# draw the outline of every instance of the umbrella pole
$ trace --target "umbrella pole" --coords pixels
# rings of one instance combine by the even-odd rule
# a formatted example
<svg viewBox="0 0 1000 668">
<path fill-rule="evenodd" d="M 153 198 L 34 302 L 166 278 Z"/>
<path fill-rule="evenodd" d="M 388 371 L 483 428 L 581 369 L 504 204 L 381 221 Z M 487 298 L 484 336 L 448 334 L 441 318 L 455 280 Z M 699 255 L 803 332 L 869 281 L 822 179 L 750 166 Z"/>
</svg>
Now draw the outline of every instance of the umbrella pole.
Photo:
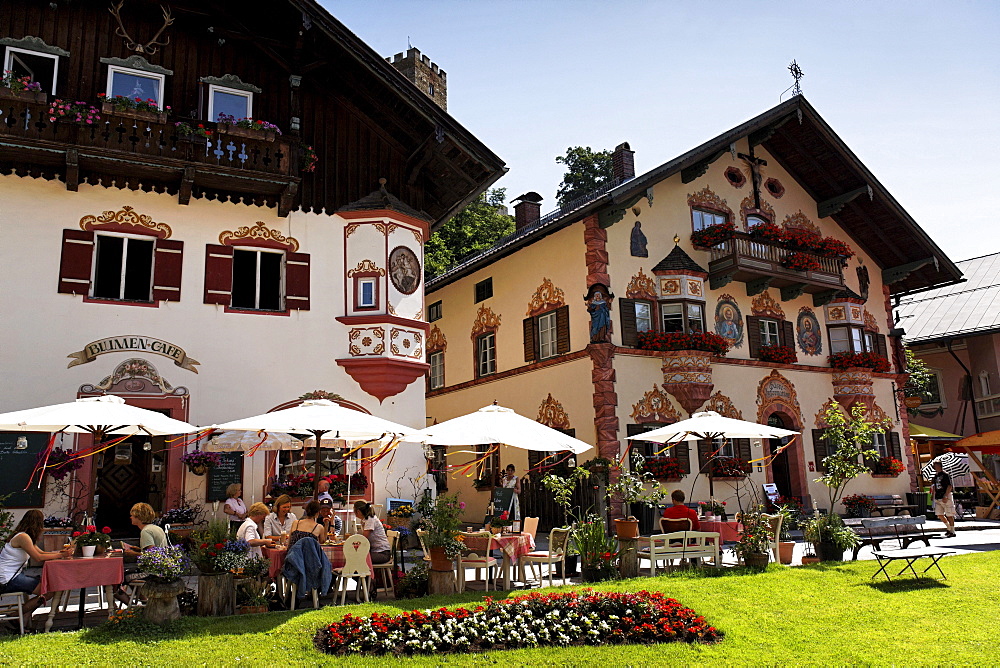
<svg viewBox="0 0 1000 668">
<path fill-rule="evenodd" d="M 316 440 L 315 447 L 316 451 L 315 456 L 314 493 L 313 498 L 318 499 L 318 484 L 321 477 L 321 468 L 322 464 L 321 459 L 321 438 L 329 430 L 314 430 L 310 432 L 314 435 Z"/>
</svg>

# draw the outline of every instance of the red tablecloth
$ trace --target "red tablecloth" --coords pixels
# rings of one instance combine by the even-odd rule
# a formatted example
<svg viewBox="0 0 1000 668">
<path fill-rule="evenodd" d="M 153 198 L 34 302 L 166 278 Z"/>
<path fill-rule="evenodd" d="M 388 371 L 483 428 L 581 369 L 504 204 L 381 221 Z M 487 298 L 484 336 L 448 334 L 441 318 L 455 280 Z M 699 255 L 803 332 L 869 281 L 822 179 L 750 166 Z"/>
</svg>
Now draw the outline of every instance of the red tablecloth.
<svg viewBox="0 0 1000 668">
<path fill-rule="evenodd" d="M 534 539 L 530 534 L 522 533 L 523 534 L 494 535 L 488 547 L 486 539 L 465 535 L 465 544 L 470 551 L 479 553 L 491 549 L 500 549 L 509 560 L 514 563 L 518 563 L 519 557 L 534 550 L 535 546 Z"/>
<path fill-rule="evenodd" d="M 283 548 L 269 548 L 263 547 L 262 551 L 264 555 L 270 562 L 268 574 L 272 579 L 276 579 L 281 572 L 287 553 L 287 549 Z M 343 545 L 322 545 L 322 550 L 329 560 L 333 569 L 342 568 L 345 564 Z M 370 553 L 367 559 L 369 569 L 373 568 Z"/>
<path fill-rule="evenodd" d="M 41 591 L 45 596 L 51 592 L 80 589 L 89 587 L 120 584 L 124 579 L 123 557 L 102 557 L 59 559 L 44 561 L 41 583 Z"/>
<path fill-rule="evenodd" d="M 742 529 L 742 525 L 736 521 L 728 522 L 701 520 L 700 523 L 701 530 L 705 532 L 716 532 L 720 534 L 720 537 L 723 542 L 734 542 L 739 540 L 739 534 Z"/>
</svg>

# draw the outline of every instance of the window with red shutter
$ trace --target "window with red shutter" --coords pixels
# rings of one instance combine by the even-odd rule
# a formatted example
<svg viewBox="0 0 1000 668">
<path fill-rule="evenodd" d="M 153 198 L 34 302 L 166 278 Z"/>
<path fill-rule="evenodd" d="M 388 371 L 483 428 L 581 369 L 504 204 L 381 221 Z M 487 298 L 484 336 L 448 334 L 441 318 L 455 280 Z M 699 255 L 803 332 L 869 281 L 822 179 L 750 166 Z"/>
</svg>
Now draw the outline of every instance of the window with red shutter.
<svg viewBox="0 0 1000 668">
<path fill-rule="evenodd" d="M 310 310 L 310 255 L 303 253 L 287 253 L 285 259 L 286 294 L 285 299 L 286 307 L 289 309 Z"/>
<path fill-rule="evenodd" d="M 174 240 L 158 239 L 155 244 L 153 282 L 152 295 L 154 301 L 179 301 L 181 294 L 181 282 L 183 259 L 183 242 Z"/>
<path fill-rule="evenodd" d="M 217 304 L 229 306 L 231 301 L 233 284 L 233 247 L 218 245 L 206 245 L 205 279 L 204 296 L 203 302 L 207 304 Z"/>
<path fill-rule="evenodd" d="M 58 292 L 63 293 L 89 295 L 95 242 L 95 234 L 91 231 L 64 229 L 63 233 Z"/>
</svg>

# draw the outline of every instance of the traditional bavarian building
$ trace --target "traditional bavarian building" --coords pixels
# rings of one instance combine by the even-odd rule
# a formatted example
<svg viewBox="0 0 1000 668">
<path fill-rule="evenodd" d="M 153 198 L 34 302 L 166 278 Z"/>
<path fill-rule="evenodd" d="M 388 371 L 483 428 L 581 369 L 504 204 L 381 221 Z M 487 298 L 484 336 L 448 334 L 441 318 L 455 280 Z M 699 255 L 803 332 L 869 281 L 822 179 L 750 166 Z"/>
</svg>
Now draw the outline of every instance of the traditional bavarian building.
<svg viewBox="0 0 1000 668">
<path fill-rule="evenodd" d="M 335 394 L 343 404 L 418 428 L 425 426 L 424 382 L 428 326 L 424 320 L 422 246 L 434 226 L 453 215 L 503 173 L 503 162 L 443 110 L 444 72 L 417 52 L 396 59 L 406 74 L 371 49 L 312 0 L 271 3 L 265 12 L 236 12 L 224 2 L 39 3 L 16 0 L 0 6 L 0 59 L 22 84 L 0 88 L 0 248 L 3 376 L 0 409 L 7 412 L 106 392 L 194 424 L 209 425 L 294 404 L 306 393 Z M 226 482 L 243 480 L 246 501 L 261 500 L 278 465 L 273 453 L 238 459 L 206 478 L 190 474 L 179 460 L 183 451 L 160 439 L 137 438 L 95 457 L 65 479 L 20 495 L 25 480 L 4 476 L 4 490 L 19 492 L 7 505 L 44 508 L 46 515 L 96 511 L 100 525 L 127 526 L 130 503 L 148 500 L 160 512 L 182 503 L 217 499 Z M 368 473 L 367 498 L 414 494 L 405 476 L 424 469 L 420 450 L 406 449 Z M 56 445 L 84 447 L 90 439 L 66 437 Z M 434 94 L 413 84 L 426 80 L 439 83 Z M 0 467 L 16 459 L 3 451 Z"/>
<path fill-rule="evenodd" d="M 847 407 L 860 403 L 893 425 L 873 443 L 883 457 L 903 460 L 906 471 L 897 477 L 864 478 L 851 491 L 898 494 L 910 489 L 906 414 L 898 408 L 900 360 L 897 334 L 890 315 L 891 298 L 958 281 L 962 275 L 801 95 L 636 178 L 628 144 L 614 150 L 615 179 L 603 189 L 541 218 L 537 193 L 523 195 L 516 207 L 517 232 L 490 249 L 429 282 L 427 293 L 431 334 L 428 416 L 440 421 L 496 401 L 595 444 L 601 458 L 621 459 L 629 437 L 704 410 L 801 431 L 802 435 L 780 457 L 768 458 L 780 443 L 742 441 L 681 445 L 659 455 L 656 465 L 678 468 L 670 487 L 682 487 L 691 499 L 732 498 L 736 478 L 775 484 L 782 495 L 823 502 L 826 490 L 816 482 L 826 453 L 824 409 L 834 400 Z M 671 335 L 714 333 L 730 347 L 724 356 L 696 344 L 679 351 L 655 350 Z M 539 460 L 513 451 L 510 462 L 491 463 L 479 487 L 489 489 L 494 466 L 512 463 L 521 471 L 537 469 Z M 521 504 L 527 514 L 540 511 L 529 485 Z M 662 447 L 643 443 L 634 446 L 649 457 Z M 451 478 L 448 489 L 468 487 L 468 478 Z"/>
</svg>

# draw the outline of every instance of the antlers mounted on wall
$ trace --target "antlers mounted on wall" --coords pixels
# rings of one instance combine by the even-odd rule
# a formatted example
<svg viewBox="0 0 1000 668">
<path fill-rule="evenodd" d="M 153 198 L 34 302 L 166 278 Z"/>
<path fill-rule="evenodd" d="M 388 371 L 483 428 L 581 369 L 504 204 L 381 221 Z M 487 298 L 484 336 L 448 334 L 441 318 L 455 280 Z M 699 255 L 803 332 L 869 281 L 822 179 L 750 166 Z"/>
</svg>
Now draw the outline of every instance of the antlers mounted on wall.
<svg viewBox="0 0 1000 668">
<path fill-rule="evenodd" d="M 162 27 L 156 33 L 151 40 L 144 44 L 138 42 L 130 37 L 123 25 L 120 15 L 120 11 L 125 1 L 121 0 L 117 5 L 113 5 L 109 8 L 109 12 L 114 16 L 118 24 L 116 34 L 125 40 L 126 48 L 140 54 L 152 55 L 157 52 L 159 46 L 165 46 L 169 44 L 169 37 L 163 42 L 157 41 L 166 28 L 171 25 L 174 21 L 168 8 L 161 5 L 161 10 L 163 11 L 164 23 Z"/>
</svg>

